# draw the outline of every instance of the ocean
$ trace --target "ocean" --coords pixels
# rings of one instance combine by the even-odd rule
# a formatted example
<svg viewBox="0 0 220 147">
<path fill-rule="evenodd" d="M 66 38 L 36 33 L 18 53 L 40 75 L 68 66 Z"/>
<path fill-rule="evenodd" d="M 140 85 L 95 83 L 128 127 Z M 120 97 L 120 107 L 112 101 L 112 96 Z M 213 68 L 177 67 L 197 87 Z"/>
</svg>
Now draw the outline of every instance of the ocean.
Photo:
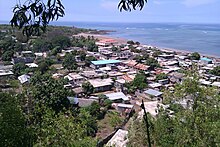
<svg viewBox="0 0 220 147">
<path fill-rule="evenodd" d="M 52 22 L 51 25 L 68 26 L 73 26 L 82 28 L 86 28 L 102 30 L 111 30 L 115 32 L 109 32 L 108 36 L 123 38 L 130 40 L 138 41 L 143 44 L 155 46 L 159 47 L 176 49 L 193 52 L 198 52 L 203 54 L 216 56 L 220 57 L 220 24 L 200 24 L 178 23 L 117 23 L 95 22 L 61 22 Z"/>
<path fill-rule="evenodd" d="M 123 38 L 130 40 L 139 41 L 140 43 L 159 47 L 176 49 L 193 52 L 198 52 L 204 54 L 216 56 L 220 57 L 220 24 L 198 24 L 176 23 L 120 23 L 86 22 L 54 22 L 53 25 L 73 26 L 82 28 L 86 28 L 102 30 L 110 30 L 115 31 L 108 34 L 109 36 Z"/>
</svg>

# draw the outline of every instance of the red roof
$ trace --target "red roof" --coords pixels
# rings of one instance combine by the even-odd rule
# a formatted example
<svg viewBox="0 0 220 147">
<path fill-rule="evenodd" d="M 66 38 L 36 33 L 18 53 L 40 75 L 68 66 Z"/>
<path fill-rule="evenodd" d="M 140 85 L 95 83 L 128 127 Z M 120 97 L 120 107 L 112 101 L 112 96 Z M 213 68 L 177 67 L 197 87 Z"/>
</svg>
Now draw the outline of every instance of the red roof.
<svg viewBox="0 0 220 147">
<path fill-rule="evenodd" d="M 126 82 L 130 82 L 134 80 L 127 75 L 123 75 L 122 77 Z"/>
<path fill-rule="evenodd" d="M 143 64 L 138 64 L 134 67 L 140 70 L 148 70 L 149 67 L 151 67 Z"/>
<path fill-rule="evenodd" d="M 126 65 L 130 67 L 134 67 L 137 63 L 135 60 L 131 60 L 127 62 Z"/>
<path fill-rule="evenodd" d="M 105 43 L 113 43 L 118 42 L 116 40 L 112 39 L 103 39 L 98 42 Z"/>
</svg>

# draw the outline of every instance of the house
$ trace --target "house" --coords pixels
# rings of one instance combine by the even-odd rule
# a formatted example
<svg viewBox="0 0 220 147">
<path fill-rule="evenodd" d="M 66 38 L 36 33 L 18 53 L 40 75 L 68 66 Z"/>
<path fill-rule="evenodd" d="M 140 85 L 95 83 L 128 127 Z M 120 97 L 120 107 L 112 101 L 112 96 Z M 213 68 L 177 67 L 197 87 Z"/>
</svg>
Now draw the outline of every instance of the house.
<svg viewBox="0 0 220 147">
<path fill-rule="evenodd" d="M 149 96 L 150 96 L 151 100 L 154 100 L 152 99 L 156 100 L 160 100 L 163 93 L 164 92 L 161 92 L 157 90 L 151 89 L 147 89 L 149 90 L 144 91 L 145 94 Z"/>
<path fill-rule="evenodd" d="M 148 85 L 149 87 L 155 89 L 155 88 L 159 88 L 160 89 L 162 85 L 163 84 L 157 83 L 152 83 Z"/>
<path fill-rule="evenodd" d="M 27 64 L 28 63 L 33 63 L 34 62 L 34 58 L 28 57 L 19 57 L 15 58 L 12 58 L 12 64 L 23 63 Z"/>
<path fill-rule="evenodd" d="M 134 105 L 130 104 L 128 104 L 118 103 L 119 104 L 115 103 L 111 104 L 113 105 L 113 108 L 114 106 L 116 110 L 120 112 L 121 115 L 125 116 L 129 116 L 129 114 L 133 111 L 134 111 L 133 107 L 134 109 Z"/>
<path fill-rule="evenodd" d="M 113 86 L 113 82 L 112 79 L 108 78 L 109 79 L 96 79 L 88 80 L 92 85 L 94 87 L 94 91 L 96 92 L 100 92 L 107 91 L 111 90 Z"/>
<path fill-rule="evenodd" d="M 206 79 L 200 79 L 199 81 L 202 85 L 209 86 L 211 85 L 211 82 L 209 81 L 204 80 Z"/>
<path fill-rule="evenodd" d="M 117 92 L 113 93 L 105 94 L 105 96 L 107 96 L 109 100 L 116 102 L 125 102 L 123 103 L 129 102 L 129 98 L 126 96 L 125 96 L 123 92 Z"/>
<path fill-rule="evenodd" d="M 40 53 L 42 52 L 38 53 L 34 53 L 34 54 L 36 57 L 37 58 L 42 58 L 42 57 L 46 58 L 47 57 L 47 53 L 45 52 Z"/>
<path fill-rule="evenodd" d="M 158 80 L 158 84 L 159 83 L 163 85 L 169 84 L 169 80 L 167 79 L 161 79 L 163 80 Z"/>
<path fill-rule="evenodd" d="M 167 55 L 169 54 L 161 54 L 163 55 L 159 55 L 158 57 L 166 59 L 170 59 L 174 58 L 174 55 L 172 54 Z"/>
<path fill-rule="evenodd" d="M 35 63 L 28 63 L 24 65 L 28 66 L 30 68 L 37 68 L 39 66 Z"/>
<path fill-rule="evenodd" d="M 118 65 L 122 62 L 119 60 L 99 60 L 97 61 L 91 61 L 92 64 L 91 65 L 90 64 L 91 68 L 96 69 L 102 67 L 107 67 L 105 66 L 110 64 L 117 65 Z"/>
<path fill-rule="evenodd" d="M 110 77 L 117 77 L 125 75 L 124 74 L 120 72 L 111 71 L 107 73 L 109 76 Z"/>
<path fill-rule="evenodd" d="M 33 52 L 31 51 L 21 51 L 21 55 L 24 57 L 29 57 L 34 56 Z"/>
<path fill-rule="evenodd" d="M 118 56 L 119 58 L 120 59 L 127 59 L 132 56 L 132 53 L 129 51 L 122 51 L 118 53 L 116 53 L 117 58 Z"/>
<path fill-rule="evenodd" d="M 214 82 L 213 81 L 212 86 L 216 86 L 216 87 L 220 88 L 220 82 Z"/>
<path fill-rule="evenodd" d="M 96 45 L 105 47 L 108 46 L 119 43 L 115 40 L 113 39 L 103 39 L 101 40 L 97 42 L 96 41 Z"/>
<path fill-rule="evenodd" d="M 63 78 L 67 78 L 71 83 L 78 85 L 81 85 L 85 80 L 85 78 L 78 74 L 74 73 L 69 73 L 68 75 Z"/>
<path fill-rule="evenodd" d="M 169 77 L 168 75 L 170 81 L 173 83 L 179 83 L 183 80 L 184 74 L 182 73 L 174 72 L 170 74 L 169 73 Z"/>
<path fill-rule="evenodd" d="M 108 142 L 106 145 L 106 147 L 114 147 L 112 146 L 119 147 L 126 147 L 126 145 L 128 141 L 128 131 L 120 129 L 114 134 L 114 135 Z"/>
<path fill-rule="evenodd" d="M 74 107 L 86 107 L 90 106 L 93 102 L 99 102 L 97 100 L 93 99 L 88 99 L 73 97 L 67 97 L 68 101 L 69 99 L 70 105 L 72 105 Z"/>
<path fill-rule="evenodd" d="M 146 112 L 150 113 L 152 115 L 150 116 L 156 117 L 156 116 L 158 113 L 158 105 L 164 108 L 165 108 L 165 105 L 164 105 L 160 103 L 158 102 L 160 101 L 152 101 L 148 102 L 144 102 L 144 104 Z M 139 118 L 143 118 L 144 114 L 144 110 L 143 110 L 139 112 L 138 117 Z M 138 104 L 141 105 L 141 103 Z"/>
<path fill-rule="evenodd" d="M 124 90 L 124 86 L 126 82 L 124 79 L 117 79 L 114 84 L 115 84 L 116 90 L 119 91 L 123 91 Z"/>
<path fill-rule="evenodd" d="M 167 60 L 169 61 L 164 62 L 164 61 L 159 64 L 162 66 L 178 66 L 179 64 L 179 62 L 175 60 L 171 61 Z"/>
<path fill-rule="evenodd" d="M 206 57 L 204 57 L 200 59 L 200 62 L 204 64 L 212 64 L 212 60 Z"/>
<path fill-rule="evenodd" d="M 14 65 L 6 65 L 0 64 L 0 70 L 9 70 L 7 71 L 12 70 L 13 66 Z"/>
<path fill-rule="evenodd" d="M 0 77 L 4 77 L 13 75 L 14 73 L 12 71 L 8 70 L 0 70 Z"/>
<path fill-rule="evenodd" d="M 30 80 L 30 76 L 25 74 L 20 76 L 19 75 L 18 80 L 19 80 L 21 84 L 28 83 Z"/>
<path fill-rule="evenodd" d="M 81 97 L 84 93 L 83 88 L 81 87 L 76 87 L 71 90 L 74 91 L 74 93 L 75 93 L 77 97 Z"/>
<path fill-rule="evenodd" d="M 129 67 L 133 67 L 137 64 L 139 64 L 134 60 L 129 60 L 125 62 L 122 62 Z"/>
<path fill-rule="evenodd" d="M 104 73 L 92 70 L 88 71 L 84 71 L 79 74 L 86 78 L 90 79 L 99 78 L 103 76 L 104 74 Z"/>
<path fill-rule="evenodd" d="M 143 64 L 138 64 L 134 66 L 135 68 L 139 70 L 146 71 L 151 67 Z"/>
<path fill-rule="evenodd" d="M 108 59 L 111 57 L 112 57 L 113 52 L 108 50 L 102 49 L 101 49 L 98 51 Z"/>
<path fill-rule="evenodd" d="M 63 74 L 57 73 L 56 73 L 52 75 L 52 78 L 57 79 L 61 78 L 62 76 L 63 78 Z"/>
<path fill-rule="evenodd" d="M 122 78 L 123 79 L 128 83 L 133 81 L 135 77 L 135 75 L 131 75 L 127 74 L 125 75 L 123 75 Z"/>
</svg>

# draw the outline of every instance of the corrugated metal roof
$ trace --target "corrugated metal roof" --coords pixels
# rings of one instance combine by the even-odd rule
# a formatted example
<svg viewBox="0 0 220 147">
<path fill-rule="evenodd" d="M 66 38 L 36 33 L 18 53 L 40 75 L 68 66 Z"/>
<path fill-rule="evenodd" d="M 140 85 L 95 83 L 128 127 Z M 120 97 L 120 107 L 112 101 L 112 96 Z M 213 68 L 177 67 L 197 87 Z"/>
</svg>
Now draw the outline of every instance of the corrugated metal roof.
<svg viewBox="0 0 220 147">
<path fill-rule="evenodd" d="M 147 89 L 149 90 L 144 91 L 145 93 L 153 96 L 158 96 L 162 95 L 162 92 L 155 90 L 151 89 Z"/>
<path fill-rule="evenodd" d="M 123 99 L 124 101 L 128 101 L 129 100 L 127 96 L 123 95 L 125 94 L 121 92 L 115 92 L 117 93 L 104 94 L 111 100 Z"/>
</svg>

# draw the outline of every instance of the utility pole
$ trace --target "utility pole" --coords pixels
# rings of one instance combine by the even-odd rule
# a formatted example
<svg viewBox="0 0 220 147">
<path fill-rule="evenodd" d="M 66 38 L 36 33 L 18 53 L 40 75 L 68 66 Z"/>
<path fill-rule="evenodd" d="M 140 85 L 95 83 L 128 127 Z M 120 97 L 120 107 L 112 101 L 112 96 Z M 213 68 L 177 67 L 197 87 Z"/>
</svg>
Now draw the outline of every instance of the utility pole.
<svg viewBox="0 0 220 147">
<path fill-rule="evenodd" d="M 143 98 L 142 101 L 141 107 L 144 111 L 144 116 L 143 117 L 145 121 L 147 129 L 147 133 L 148 143 L 148 147 L 151 147 L 151 142 L 150 137 L 149 126 L 150 128 L 148 121 L 147 114 L 145 108 Z"/>
</svg>

